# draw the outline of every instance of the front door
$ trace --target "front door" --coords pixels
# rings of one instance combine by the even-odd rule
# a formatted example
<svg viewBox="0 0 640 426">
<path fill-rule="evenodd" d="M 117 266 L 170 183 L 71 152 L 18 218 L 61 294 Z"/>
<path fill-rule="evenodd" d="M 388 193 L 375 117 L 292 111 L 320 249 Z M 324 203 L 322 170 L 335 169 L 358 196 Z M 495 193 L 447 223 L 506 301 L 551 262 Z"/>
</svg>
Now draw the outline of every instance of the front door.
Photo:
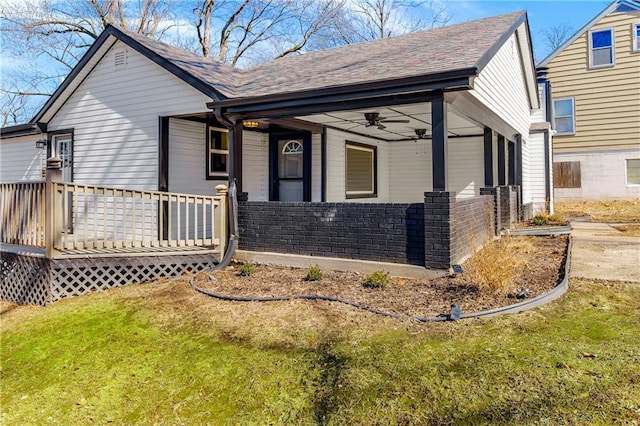
<svg viewBox="0 0 640 426">
<path fill-rule="evenodd" d="M 51 157 L 59 157 L 62 161 L 62 182 L 73 182 L 73 157 L 72 134 L 61 134 L 52 136 L 52 148 Z"/>
<path fill-rule="evenodd" d="M 303 190 L 303 153 L 304 149 L 302 139 L 278 140 L 278 163 L 279 201 L 292 202 L 303 201 L 304 197 Z"/>
<path fill-rule="evenodd" d="M 270 138 L 271 160 L 270 174 L 271 178 L 270 200 L 274 201 L 293 202 L 310 201 L 310 155 L 311 135 L 304 132 L 284 132 L 282 133 L 272 133 Z"/>
</svg>

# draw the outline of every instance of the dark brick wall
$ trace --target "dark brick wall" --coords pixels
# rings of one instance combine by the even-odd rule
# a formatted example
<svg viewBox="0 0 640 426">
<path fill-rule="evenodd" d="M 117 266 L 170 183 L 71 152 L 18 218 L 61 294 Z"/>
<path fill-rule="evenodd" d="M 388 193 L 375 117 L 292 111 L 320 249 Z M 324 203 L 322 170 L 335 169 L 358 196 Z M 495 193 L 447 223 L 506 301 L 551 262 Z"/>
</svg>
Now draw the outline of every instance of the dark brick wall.
<svg viewBox="0 0 640 426">
<path fill-rule="evenodd" d="M 480 196 L 488 196 L 492 197 L 493 201 L 493 216 L 494 220 L 493 223 L 494 227 L 493 232 L 494 236 L 497 236 L 502 228 L 501 224 L 500 203 L 500 199 L 498 196 L 498 191 L 496 187 L 485 187 L 480 189 Z"/>
<path fill-rule="evenodd" d="M 420 265 L 424 265 L 425 239 L 425 206 L 419 203 L 409 204 L 329 203 L 297 203 L 241 201 L 239 205 L 238 220 L 240 230 L 239 248 L 245 250 L 358 259 Z"/>
<path fill-rule="evenodd" d="M 435 269 L 447 269 L 453 264 L 458 263 L 464 258 L 472 253 L 474 249 L 481 247 L 486 241 L 494 236 L 494 197 L 490 195 L 485 195 L 468 199 L 456 200 L 454 192 L 426 192 L 425 197 L 425 267 Z"/>
<path fill-rule="evenodd" d="M 451 264 L 459 263 L 465 258 L 484 245 L 494 234 L 494 212 L 493 197 L 486 195 L 462 200 L 458 200 L 453 204 L 452 215 L 451 248 Z"/>
<path fill-rule="evenodd" d="M 451 264 L 451 225 L 450 214 L 452 206 L 455 201 L 455 192 L 426 192 L 424 200 L 425 251 L 424 266 L 430 269 L 448 269 Z"/>
</svg>

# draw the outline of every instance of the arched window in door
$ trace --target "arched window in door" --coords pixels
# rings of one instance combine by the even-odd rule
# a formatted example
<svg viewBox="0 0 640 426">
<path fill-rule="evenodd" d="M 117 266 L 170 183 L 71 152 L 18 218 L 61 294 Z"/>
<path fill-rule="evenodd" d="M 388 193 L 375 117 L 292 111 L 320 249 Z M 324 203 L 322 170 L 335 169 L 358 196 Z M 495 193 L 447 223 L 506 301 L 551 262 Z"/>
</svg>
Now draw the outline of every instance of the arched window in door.
<svg viewBox="0 0 640 426">
<path fill-rule="evenodd" d="M 284 143 L 281 151 L 282 157 L 280 165 L 280 178 L 296 178 L 301 179 L 303 175 L 303 145 L 301 140 L 291 140 Z"/>
</svg>

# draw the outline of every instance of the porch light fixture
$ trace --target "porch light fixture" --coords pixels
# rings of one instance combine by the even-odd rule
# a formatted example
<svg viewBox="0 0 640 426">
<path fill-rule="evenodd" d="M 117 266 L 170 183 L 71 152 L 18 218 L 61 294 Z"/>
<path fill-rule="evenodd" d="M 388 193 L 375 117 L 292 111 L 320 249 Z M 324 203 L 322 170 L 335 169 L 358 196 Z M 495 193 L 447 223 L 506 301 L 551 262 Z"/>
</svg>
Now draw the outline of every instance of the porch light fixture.
<svg viewBox="0 0 640 426">
<path fill-rule="evenodd" d="M 259 126 L 259 122 L 257 121 L 243 121 L 243 127 L 248 128 L 258 128 Z"/>
<path fill-rule="evenodd" d="M 45 149 L 47 145 L 47 141 L 44 139 L 40 139 L 36 141 L 36 149 Z"/>
</svg>

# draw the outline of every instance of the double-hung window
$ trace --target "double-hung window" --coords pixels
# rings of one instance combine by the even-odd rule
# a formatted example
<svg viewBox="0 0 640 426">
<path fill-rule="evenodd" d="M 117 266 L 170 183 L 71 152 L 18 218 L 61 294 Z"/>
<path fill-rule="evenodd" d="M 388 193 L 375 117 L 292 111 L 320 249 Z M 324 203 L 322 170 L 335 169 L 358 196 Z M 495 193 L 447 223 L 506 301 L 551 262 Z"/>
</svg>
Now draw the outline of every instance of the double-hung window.
<svg viewBox="0 0 640 426">
<path fill-rule="evenodd" d="M 228 169 L 229 161 L 229 143 L 228 132 L 225 130 L 217 128 L 209 127 L 206 142 L 206 179 L 211 180 L 219 179 L 223 180 L 227 179 L 229 171 Z"/>
<path fill-rule="evenodd" d="M 640 23 L 636 23 L 632 24 L 632 50 L 635 52 L 640 52 Z"/>
<path fill-rule="evenodd" d="M 554 99 L 553 103 L 554 107 L 554 127 L 558 135 L 570 135 L 575 133 L 575 111 L 574 98 L 563 98 L 559 99 Z"/>
<path fill-rule="evenodd" d="M 357 143 L 346 142 L 346 165 L 345 169 L 346 191 L 346 198 L 356 198 L 375 197 L 377 190 L 377 175 L 376 170 L 377 166 L 376 151 L 376 147 Z"/>
<path fill-rule="evenodd" d="M 589 64 L 590 68 L 594 68 L 611 66 L 615 64 L 614 43 L 614 28 L 608 28 L 589 31 Z"/>
</svg>

